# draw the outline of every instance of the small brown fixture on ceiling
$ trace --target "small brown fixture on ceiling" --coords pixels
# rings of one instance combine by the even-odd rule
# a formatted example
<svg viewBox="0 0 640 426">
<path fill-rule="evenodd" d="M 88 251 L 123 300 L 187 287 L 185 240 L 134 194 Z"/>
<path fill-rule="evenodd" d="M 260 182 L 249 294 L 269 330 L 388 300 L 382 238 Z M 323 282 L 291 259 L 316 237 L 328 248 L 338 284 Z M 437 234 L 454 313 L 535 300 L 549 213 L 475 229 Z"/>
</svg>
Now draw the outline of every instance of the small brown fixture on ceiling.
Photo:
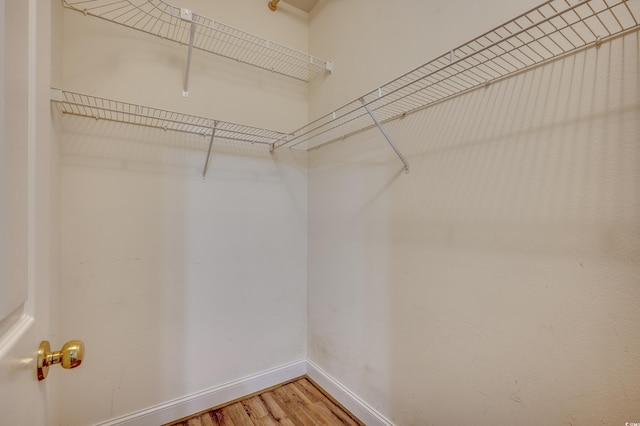
<svg viewBox="0 0 640 426">
<path fill-rule="evenodd" d="M 269 9 L 272 11 L 276 11 L 277 7 L 277 3 L 278 4 L 280 0 L 271 0 L 268 4 Z"/>
</svg>

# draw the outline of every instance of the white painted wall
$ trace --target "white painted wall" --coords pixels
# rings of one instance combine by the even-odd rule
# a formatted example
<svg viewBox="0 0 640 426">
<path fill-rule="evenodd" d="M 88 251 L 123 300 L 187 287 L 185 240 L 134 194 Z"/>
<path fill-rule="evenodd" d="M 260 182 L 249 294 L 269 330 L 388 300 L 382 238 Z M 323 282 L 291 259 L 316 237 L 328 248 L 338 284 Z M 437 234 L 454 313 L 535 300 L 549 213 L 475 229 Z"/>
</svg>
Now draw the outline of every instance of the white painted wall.
<svg viewBox="0 0 640 426">
<path fill-rule="evenodd" d="M 387 129 L 411 165 L 410 175 L 402 174 L 402 164 L 378 132 L 371 130 L 309 152 L 309 300 L 308 357 L 397 425 L 502 424 L 623 424 L 640 419 L 640 309 L 640 148 L 639 34 L 635 33 L 462 96 L 389 124 Z M 522 2 L 464 3 L 470 17 L 462 17 L 455 2 L 326 1 L 312 14 L 310 44 L 315 54 L 333 56 L 338 72 L 320 84 L 311 100 L 311 115 L 325 113 L 396 75 L 395 60 L 403 66 L 415 60 L 415 48 L 439 54 L 533 5 Z M 348 34 L 335 44 L 335 32 Z M 353 65 L 338 65 L 351 56 Z M 370 46 L 383 44 L 382 53 Z M 359 64 L 373 65 L 364 72 Z"/>
<path fill-rule="evenodd" d="M 285 151 L 270 155 L 264 148 L 215 143 L 206 180 L 201 179 L 208 139 L 67 116 L 62 118 L 61 211 L 61 280 L 59 288 L 59 340 L 84 339 L 87 357 L 81 368 L 58 378 L 60 425 L 84 425 L 109 420 L 306 357 L 306 154 Z M 281 76 L 195 52 L 189 98 L 182 98 L 182 81 L 187 49 L 66 10 L 64 14 L 64 68 L 62 85 L 65 89 L 278 130 L 291 128 L 307 119 L 307 86 Z M 184 3 L 196 12 L 268 37 L 306 49 L 306 19 L 301 23 L 299 14 L 273 14 L 264 6 L 247 0 L 234 2 L 208 1 Z"/>
<path fill-rule="evenodd" d="M 67 117 L 63 118 L 61 181 L 61 283 L 54 291 L 59 302 L 59 342 L 80 337 L 88 346 L 83 368 L 56 377 L 60 402 L 59 424 L 91 424 L 190 394 L 306 356 L 397 424 L 622 424 L 640 417 L 640 378 L 639 243 L 638 34 L 633 34 L 388 124 L 388 129 L 413 166 L 409 176 L 379 134 L 372 130 L 310 153 L 308 190 L 306 154 L 284 151 L 271 155 L 250 147 L 216 145 L 207 181 L 198 176 L 205 154 L 203 140 L 159 132 Z M 344 103 L 538 3 L 533 1 L 447 2 L 320 1 L 312 15 L 307 39 L 306 16 L 282 6 L 276 15 L 250 1 L 194 1 L 182 5 L 250 31 L 333 60 L 337 72 L 313 83 L 308 96 L 305 84 L 195 52 L 188 99 L 181 96 L 186 50 L 67 10 L 64 15 L 62 88 L 285 131 Z"/>
</svg>

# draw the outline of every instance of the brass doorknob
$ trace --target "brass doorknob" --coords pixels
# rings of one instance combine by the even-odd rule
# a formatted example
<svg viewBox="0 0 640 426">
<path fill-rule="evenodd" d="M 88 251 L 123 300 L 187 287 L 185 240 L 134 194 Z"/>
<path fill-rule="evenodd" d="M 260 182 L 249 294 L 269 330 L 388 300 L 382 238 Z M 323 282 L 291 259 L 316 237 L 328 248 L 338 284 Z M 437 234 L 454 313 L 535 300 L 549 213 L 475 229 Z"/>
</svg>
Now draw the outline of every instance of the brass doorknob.
<svg viewBox="0 0 640 426">
<path fill-rule="evenodd" d="M 51 352 L 49 341 L 42 341 L 39 347 L 37 358 L 37 375 L 39 382 L 45 379 L 48 373 L 49 366 L 60 363 L 63 368 L 68 369 L 78 367 L 81 363 L 84 357 L 84 345 L 82 341 L 78 340 L 73 340 L 64 344 L 60 351 Z"/>
</svg>

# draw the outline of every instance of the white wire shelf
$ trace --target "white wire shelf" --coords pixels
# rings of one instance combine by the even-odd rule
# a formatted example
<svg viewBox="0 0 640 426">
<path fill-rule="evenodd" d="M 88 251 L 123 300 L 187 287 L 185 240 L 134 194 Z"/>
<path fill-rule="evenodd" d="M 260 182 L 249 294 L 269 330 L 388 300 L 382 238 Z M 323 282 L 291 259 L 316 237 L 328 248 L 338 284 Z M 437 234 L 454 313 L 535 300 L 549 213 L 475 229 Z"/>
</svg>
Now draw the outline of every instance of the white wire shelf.
<svg viewBox="0 0 640 426">
<path fill-rule="evenodd" d="M 640 15 L 640 0 L 551 0 L 489 31 L 349 103 L 293 132 L 287 139 L 276 144 L 276 148 L 283 147 L 310 149 L 358 132 L 376 125 L 372 119 L 382 123 L 421 109 L 435 103 L 560 56 L 601 42 L 607 38 L 637 28 Z M 396 151 L 405 164 L 407 172 L 408 166 L 400 153 Z"/>
<path fill-rule="evenodd" d="M 65 7 L 133 29 L 244 63 L 307 82 L 323 72 L 332 71 L 332 63 L 246 32 L 192 12 L 190 10 L 174 6 L 161 0 L 62 0 Z"/>
<path fill-rule="evenodd" d="M 51 101 L 59 106 L 60 111 L 65 114 L 153 128 L 202 136 L 208 138 L 208 150 L 203 168 L 202 177 L 206 176 L 208 166 L 214 140 L 222 140 L 263 145 L 268 146 L 270 153 L 274 150 L 276 143 L 285 139 L 287 134 L 270 130 L 216 120 L 212 118 L 191 115 L 103 98 L 56 89 L 52 89 Z"/>
<path fill-rule="evenodd" d="M 58 105 L 61 113 L 97 119 L 136 125 L 171 131 L 193 134 L 211 138 L 215 134 L 215 138 L 235 142 L 241 142 L 266 145 L 272 148 L 274 144 L 284 139 L 288 135 L 284 133 L 197 116 L 97 97 L 56 89 L 52 89 L 51 101 Z"/>
</svg>

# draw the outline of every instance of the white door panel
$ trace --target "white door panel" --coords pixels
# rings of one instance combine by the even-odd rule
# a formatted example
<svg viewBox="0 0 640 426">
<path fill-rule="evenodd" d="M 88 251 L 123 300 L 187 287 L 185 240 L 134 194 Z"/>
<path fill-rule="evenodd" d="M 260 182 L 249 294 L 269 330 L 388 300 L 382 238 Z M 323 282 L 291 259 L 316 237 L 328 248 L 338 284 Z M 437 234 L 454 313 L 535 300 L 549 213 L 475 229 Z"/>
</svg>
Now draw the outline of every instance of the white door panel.
<svg viewBox="0 0 640 426">
<path fill-rule="evenodd" d="M 3 67 L 3 77 L 0 83 L 0 96 L 1 102 L 0 127 L 2 131 L 2 144 L 0 144 L 0 213 L 0 282 L 2 286 L 0 301 L 0 321 L 21 307 L 27 298 L 27 181 L 28 137 L 28 113 L 26 99 L 28 92 L 28 39 L 25 33 L 28 28 L 28 2 L 22 1 L 1 0 L 3 5 L 0 15 L 0 25 L 1 30 L 0 56 Z"/>
<path fill-rule="evenodd" d="M 40 340 L 48 338 L 49 309 L 48 293 L 50 273 L 49 260 L 50 208 L 49 204 L 50 124 L 48 101 L 49 72 L 50 4 L 47 0 L 0 0 L 0 424 L 15 425 L 45 425 L 51 422 L 47 411 L 46 382 L 39 382 L 36 377 L 35 358 Z"/>
</svg>

